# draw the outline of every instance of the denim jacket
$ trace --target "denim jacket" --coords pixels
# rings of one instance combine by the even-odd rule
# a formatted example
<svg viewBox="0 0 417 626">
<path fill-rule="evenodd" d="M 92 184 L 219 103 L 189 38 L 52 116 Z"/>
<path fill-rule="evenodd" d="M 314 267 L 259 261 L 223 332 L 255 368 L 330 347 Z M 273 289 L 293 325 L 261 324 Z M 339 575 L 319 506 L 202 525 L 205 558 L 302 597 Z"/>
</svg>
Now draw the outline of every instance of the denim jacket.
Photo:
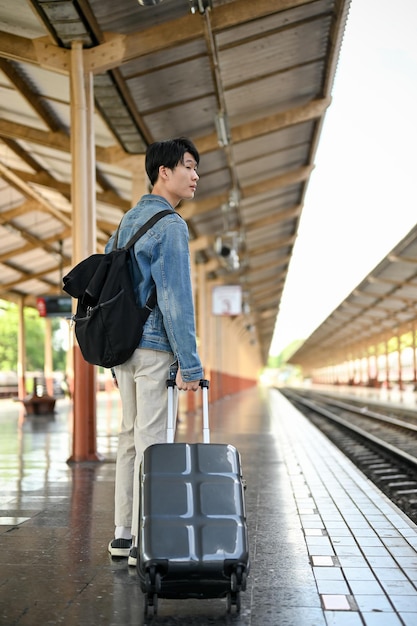
<svg viewBox="0 0 417 626">
<path fill-rule="evenodd" d="M 168 201 L 159 195 L 145 194 L 136 205 L 125 214 L 119 231 L 118 247 L 122 247 L 148 219 L 162 210 L 171 209 L 173 215 L 166 215 L 155 224 L 135 243 L 133 250 L 137 263 L 132 263 L 134 285 L 137 301 L 143 306 L 155 284 L 157 293 L 157 304 L 151 313 L 144 327 L 144 331 L 138 347 L 172 352 L 178 361 L 182 377 L 185 382 L 203 378 L 203 372 L 196 345 L 194 308 L 190 275 L 189 236 L 187 224 L 174 210 Z M 111 251 L 114 237 L 114 233 L 105 247 L 105 252 Z"/>
</svg>

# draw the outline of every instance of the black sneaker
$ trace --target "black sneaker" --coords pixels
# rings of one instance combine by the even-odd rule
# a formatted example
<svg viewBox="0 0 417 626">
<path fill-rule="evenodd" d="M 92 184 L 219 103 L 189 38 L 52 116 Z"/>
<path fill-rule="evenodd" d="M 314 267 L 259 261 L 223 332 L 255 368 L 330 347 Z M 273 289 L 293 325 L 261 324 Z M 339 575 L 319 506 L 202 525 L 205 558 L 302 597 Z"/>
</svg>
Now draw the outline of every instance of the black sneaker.
<svg viewBox="0 0 417 626">
<path fill-rule="evenodd" d="M 133 546 L 130 550 L 128 558 L 128 565 L 134 567 L 136 567 L 137 563 L 137 554 L 138 550 L 136 546 Z"/>
<path fill-rule="evenodd" d="M 108 547 L 108 551 L 112 557 L 116 556 L 117 557 L 129 557 L 129 554 L 131 547 L 132 542 L 130 538 L 129 540 L 120 538 L 118 539 L 114 539 L 109 543 Z"/>
</svg>

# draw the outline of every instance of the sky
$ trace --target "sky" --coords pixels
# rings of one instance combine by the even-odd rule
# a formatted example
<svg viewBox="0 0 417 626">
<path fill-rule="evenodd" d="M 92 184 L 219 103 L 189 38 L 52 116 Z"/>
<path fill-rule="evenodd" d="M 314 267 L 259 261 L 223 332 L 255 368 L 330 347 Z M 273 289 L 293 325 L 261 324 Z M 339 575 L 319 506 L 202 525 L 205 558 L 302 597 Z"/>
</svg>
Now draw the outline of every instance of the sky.
<svg viewBox="0 0 417 626">
<path fill-rule="evenodd" d="M 308 187 L 271 346 L 271 355 L 277 355 L 294 340 L 307 338 L 411 229 L 417 221 L 417 0 L 352 0 L 332 92 L 332 102 L 326 114 L 315 158 L 315 166 Z"/>
</svg>

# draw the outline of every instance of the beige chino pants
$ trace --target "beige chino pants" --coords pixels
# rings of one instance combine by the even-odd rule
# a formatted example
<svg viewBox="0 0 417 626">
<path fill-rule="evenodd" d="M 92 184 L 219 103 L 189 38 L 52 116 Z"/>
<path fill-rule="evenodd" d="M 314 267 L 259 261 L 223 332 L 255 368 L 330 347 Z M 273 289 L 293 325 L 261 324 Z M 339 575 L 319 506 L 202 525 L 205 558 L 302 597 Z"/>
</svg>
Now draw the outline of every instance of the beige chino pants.
<svg viewBox="0 0 417 626">
<path fill-rule="evenodd" d="M 169 368 L 175 359 L 171 353 L 147 349 L 136 349 L 131 358 L 120 366 L 114 367 L 122 402 L 122 422 L 118 442 L 115 484 L 115 526 L 123 526 L 132 529 L 132 536 L 138 537 L 139 493 L 139 472 L 143 452 L 150 444 L 167 442 L 167 414 L 168 400 L 166 382 L 169 375 Z M 175 412 L 177 405 L 177 392 L 174 402 Z"/>
</svg>

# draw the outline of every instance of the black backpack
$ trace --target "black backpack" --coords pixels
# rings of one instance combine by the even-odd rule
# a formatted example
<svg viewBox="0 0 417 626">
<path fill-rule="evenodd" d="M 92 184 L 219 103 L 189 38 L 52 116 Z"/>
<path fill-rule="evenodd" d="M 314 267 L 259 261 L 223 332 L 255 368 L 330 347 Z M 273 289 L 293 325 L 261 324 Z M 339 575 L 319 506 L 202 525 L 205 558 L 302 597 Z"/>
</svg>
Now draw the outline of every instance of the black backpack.
<svg viewBox="0 0 417 626">
<path fill-rule="evenodd" d="M 63 290 L 78 300 L 76 312 L 72 319 L 75 324 L 75 332 L 82 355 L 87 362 L 104 367 L 110 368 L 125 362 L 134 352 L 142 335 L 144 325 L 156 303 L 156 291 L 154 287 L 143 308 L 137 304 L 133 287 L 130 264 L 132 260 L 129 250 L 143 234 L 165 215 L 173 213 L 173 210 L 165 210 L 156 214 L 142 226 L 123 248 L 116 248 L 120 224 L 115 236 L 112 250 L 108 253 L 94 254 L 77 264 L 63 279 Z"/>
</svg>

